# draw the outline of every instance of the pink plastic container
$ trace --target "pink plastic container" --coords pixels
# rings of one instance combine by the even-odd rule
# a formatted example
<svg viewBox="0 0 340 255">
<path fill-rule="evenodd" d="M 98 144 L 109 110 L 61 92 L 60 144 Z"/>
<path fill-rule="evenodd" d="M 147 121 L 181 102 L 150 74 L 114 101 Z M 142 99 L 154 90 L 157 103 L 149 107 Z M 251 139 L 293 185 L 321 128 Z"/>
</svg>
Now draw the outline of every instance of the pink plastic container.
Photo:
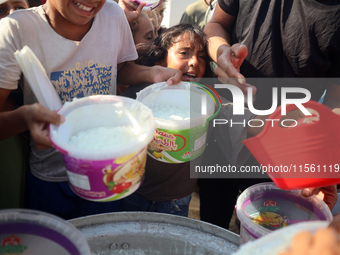
<svg viewBox="0 0 340 255">
<path fill-rule="evenodd" d="M 92 255 L 91 251 L 86 239 L 80 231 L 70 223 L 54 215 L 40 211 L 27 209 L 7 209 L 3 210 L 0 210 L 0 254 L 23 255 L 43 254 L 56 255 Z"/>
<path fill-rule="evenodd" d="M 283 128 L 279 126 L 278 121 L 272 122 L 266 123 L 261 133 L 254 137 L 245 140 L 244 143 L 252 154 L 261 165 L 267 169 L 267 173 L 279 188 L 288 190 L 309 187 L 318 187 L 340 183 L 340 116 L 335 114 L 327 107 L 314 101 L 310 101 L 304 104 L 304 107 L 314 110 L 318 113 L 318 120 L 311 123 L 306 123 L 299 121 L 297 125 L 291 127 Z M 280 107 L 267 119 L 282 119 L 281 107 Z M 297 109 L 296 105 L 287 105 L 287 112 Z"/>
<path fill-rule="evenodd" d="M 259 239 L 275 231 L 277 231 L 288 226 L 303 222 L 324 221 L 328 223 L 332 221 L 333 217 L 329 207 L 320 199 L 315 195 L 308 198 L 302 196 L 299 190 L 288 191 L 279 189 L 273 182 L 266 182 L 250 186 L 240 194 L 237 200 L 236 212 L 241 224 L 240 227 L 240 245 Z"/>
</svg>

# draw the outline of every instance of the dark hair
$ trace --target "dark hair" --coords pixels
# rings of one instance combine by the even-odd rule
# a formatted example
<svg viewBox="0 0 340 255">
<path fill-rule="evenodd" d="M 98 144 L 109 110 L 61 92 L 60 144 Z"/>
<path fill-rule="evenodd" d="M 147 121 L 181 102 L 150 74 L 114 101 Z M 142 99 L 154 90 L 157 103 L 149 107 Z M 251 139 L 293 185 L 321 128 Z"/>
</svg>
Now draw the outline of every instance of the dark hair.
<svg viewBox="0 0 340 255">
<path fill-rule="evenodd" d="M 136 47 L 139 57 L 136 61 L 139 65 L 152 66 L 165 60 L 167 56 L 168 50 L 172 45 L 180 40 L 183 34 L 189 32 L 190 36 L 191 45 L 201 45 L 202 49 L 207 53 L 207 39 L 205 35 L 201 29 L 191 24 L 187 24 L 183 23 L 171 27 L 162 32 L 153 42 L 151 45 L 141 44 L 137 44 Z M 208 53 L 207 55 L 206 75 L 208 70 L 211 71 L 209 64 Z"/>
</svg>

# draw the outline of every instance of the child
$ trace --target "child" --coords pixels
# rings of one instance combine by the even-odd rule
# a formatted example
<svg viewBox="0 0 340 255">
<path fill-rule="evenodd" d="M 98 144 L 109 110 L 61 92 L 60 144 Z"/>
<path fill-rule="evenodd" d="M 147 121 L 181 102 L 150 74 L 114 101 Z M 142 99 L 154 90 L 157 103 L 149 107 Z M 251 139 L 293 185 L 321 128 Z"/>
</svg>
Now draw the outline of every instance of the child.
<svg viewBox="0 0 340 255">
<path fill-rule="evenodd" d="M 90 1 L 49 0 L 43 5 L 30 9 L 18 11 L 0 21 L 0 110 L 11 90 L 16 89 L 21 75 L 21 71 L 14 57 L 14 52 L 21 49 L 26 45 L 32 49 L 44 67 L 63 103 L 73 98 L 97 94 L 116 94 L 116 78 L 122 83 L 131 85 L 142 82 L 157 82 L 167 80 L 168 84 L 174 84 L 180 81 L 181 72 L 157 66 L 150 68 L 137 65 L 132 62 L 137 56 L 129 25 L 122 9 L 113 1 L 98 0 Z M 0 140 L 23 131 L 30 130 L 31 140 L 30 169 L 27 173 L 27 181 L 26 200 L 28 208 L 46 211 L 66 219 L 93 214 L 120 210 L 114 202 L 101 203 L 91 202 L 76 196 L 68 186 L 66 170 L 60 153 L 53 149 L 49 140 L 47 127 L 49 123 L 58 124 L 63 122 L 64 118 L 58 114 L 45 108 L 38 104 L 27 82 L 23 86 L 24 101 L 25 105 L 15 110 L 0 113 Z"/>
<path fill-rule="evenodd" d="M 162 163 L 148 156 L 146 165 L 145 178 L 140 188 L 133 194 L 123 199 L 124 203 L 124 210 L 129 211 L 150 211 L 174 214 L 184 216 L 188 216 L 188 209 L 191 198 L 191 194 L 194 190 L 196 185 L 196 179 L 190 179 L 189 163 L 193 164 L 200 159 L 196 159 L 190 162 L 175 164 Z M 176 69 L 183 72 L 182 81 L 199 81 L 205 75 L 208 62 L 206 48 L 207 41 L 205 36 L 201 30 L 189 24 L 181 24 L 172 27 L 166 30 L 154 40 L 151 46 L 138 47 L 140 57 L 137 62 L 144 65 L 150 66 L 159 65 Z M 122 94 L 126 96 L 135 97 L 135 92 L 147 86 L 146 84 L 139 86 L 131 87 Z"/>
<path fill-rule="evenodd" d="M 155 33 L 155 29 L 149 17 L 142 12 L 138 18 L 133 21 L 129 23 L 133 37 L 133 38 L 135 45 L 142 43 L 150 45 L 154 39 L 156 37 Z M 119 95 L 129 87 L 129 85 L 125 85 L 117 83 L 117 95 Z"/>
<path fill-rule="evenodd" d="M 157 18 L 158 24 L 157 30 L 157 34 L 159 34 L 167 28 L 163 26 L 162 27 L 162 22 L 164 17 L 164 13 L 166 8 L 166 1 L 168 0 L 160 0 L 160 2 L 158 6 L 157 5 L 155 9 L 152 10 L 155 12 Z"/>
<path fill-rule="evenodd" d="M 158 34 L 159 26 L 158 17 L 156 12 L 153 8 L 153 10 L 149 10 L 141 12 L 143 13 L 150 19 L 154 27 L 154 33 L 157 38 Z"/>
<path fill-rule="evenodd" d="M 158 36 L 151 45 L 143 44 L 136 45 L 139 57 L 136 61 L 136 63 L 147 66 L 161 65 L 182 71 L 182 80 L 187 81 L 199 81 L 204 77 L 211 77 L 211 71 L 208 64 L 208 56 L 205 49 L 207 43 L 204 33 L 194 26 L 189 24 L 181 24 L 172 27 L 166 30 L 166 34 Z M 140 85 L 131 87 L 121 95 L 134 98 L 136 98 L 136 92 L 151 84 L 142 84 Z"/>
<path fill-rule="evenodd" d="M 153 24 L 151 20 L 147 15 L 142 12 L 139 18 L 131 22 L 130 21 L 130 26 L 132 33 L 134 41 L 136 45 L 140 43 L 151 44 L 156 37 L 155 33 L 155 29 Z"/>
</svg>

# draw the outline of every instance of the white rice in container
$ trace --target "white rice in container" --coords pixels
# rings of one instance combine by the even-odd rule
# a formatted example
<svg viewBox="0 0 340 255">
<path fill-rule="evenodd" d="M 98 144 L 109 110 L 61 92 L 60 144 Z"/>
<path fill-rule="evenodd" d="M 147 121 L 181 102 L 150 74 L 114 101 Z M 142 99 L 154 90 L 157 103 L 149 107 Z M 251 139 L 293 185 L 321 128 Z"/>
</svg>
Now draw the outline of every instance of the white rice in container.
<svg viewBox="0 0 340 255">
<path fill-rule="evenodd" d="M 119 126 L 117 127 L 102 127 L 92 128 L 85 131 L 80 132 L 72 136 L 69 141 L 69 144 L 77 148 L 87 149 L 89 150 L 100 151 L 116 149 L 120 147 L 123 144 L 129 143 L 134 141 L 138 138 L 132 131 L 131 127 L 123 126 Z"/>
<path fill-rule="evenodd" d="M 171 105 L 155 105 L 151 107 L 150 107 L 154 116 L 154 117 L 167 120 L 189 120 L 190 118 L 190 107 Z"/>
</svg>

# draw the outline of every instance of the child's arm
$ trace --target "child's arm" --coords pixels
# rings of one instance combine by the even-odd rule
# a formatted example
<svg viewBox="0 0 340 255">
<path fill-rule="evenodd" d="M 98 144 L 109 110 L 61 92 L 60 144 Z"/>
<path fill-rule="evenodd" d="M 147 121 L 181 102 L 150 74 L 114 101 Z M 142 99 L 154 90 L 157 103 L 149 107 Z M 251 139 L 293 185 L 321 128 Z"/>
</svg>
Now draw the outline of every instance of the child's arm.
<svg viewBox="0 0 340 255">
<path fill-rule="evenodd" d="M 134 85 L 142 83 L 156 83 L 166 81 L 168 85 L 178 84 L 181 80 L 182 76 L 182 72 L 178 70 L 160 66 L 156 65 L 151 67 L 139 65 L 136 64 L 132 61 L 125 62 L 118 65 L 118 72 L 117 77 L 118 83 L 123 84 Z"/>
</svg>

